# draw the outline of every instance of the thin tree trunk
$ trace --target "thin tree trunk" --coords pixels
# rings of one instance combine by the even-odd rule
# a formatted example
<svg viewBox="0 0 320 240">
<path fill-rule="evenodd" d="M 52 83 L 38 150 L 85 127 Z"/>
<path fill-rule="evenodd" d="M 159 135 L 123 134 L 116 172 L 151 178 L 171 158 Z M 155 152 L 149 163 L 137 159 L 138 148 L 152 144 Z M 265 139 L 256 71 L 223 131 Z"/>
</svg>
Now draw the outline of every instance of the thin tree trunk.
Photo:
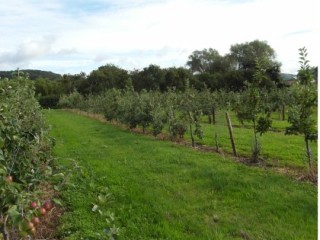
<svg viewBox="0 0 320 240">
<path fill-rule="evenodd" d="M 193 134 L 192 129 L 192 124 L 189 124 L 189 127 L 192 144 L 192 147 L 196 146 L 195 145 Z"/>
<path fill-rule="evenodd" d="M 216 132 L 215 133 L 214 135 L 215 139 L 216 152 L 219 152 L 219 147 L 218 140 L 218 136 Z"/>
<path fill-rule="evenodd" d="M 189 118 L 189 129 L 192 143 L 192 147 L 196 146 L 195 145 L 193 134 L 192 127 L 192 117 L 190 112 L 188 112 Z"/>
<path fill-rule="evenodd" d="M 208 117 L 208 122 L 211 126 L 212 122 L 212 118 L 209 112 Z"/>
<path fill-rule="evenodd" d="M 216 124 L 216 117 L 215 110 L 216 109 L 212 108 L 212 124 Z"/>
<path fill-rule="evenodd" d="M 7 230 L 6 225 L 8 217 L 7 215 L 4 220 L 2 221 L 4 221 L 2 225 L 1 224 L 0 232 L 2 233 L 3 239 L 4 240 L 10 240 L 9 233 Z"/>
<path fill-rule="evenodd" d="M 282 115 L 282 119 L 284 122 L 285 118 L 285 106 L 286 105 L 282 104 L 282 110 L 281 108 Z"/>
<path fill-rule="evenodd" d="M 256 128 L 256 124 L 255 120 L 253 120 L 254 136 L 254 142 L 253 157 L 253 162 L 256 162 L 254 163 L 258 162 L 259 152 L 261 150 L 257 149 L 259 148 L 258 143 Z"/>
<path fill-rule="evenodd" d="M 238 156 L 237 153 L 234 139 L 233 135 L 233 131 L 231 122 L 228 112 L 226 112 L 226 118 L 228 126 L 230 138 L 232 146 L 234 156 L 236 157 Z"/>
</svg>

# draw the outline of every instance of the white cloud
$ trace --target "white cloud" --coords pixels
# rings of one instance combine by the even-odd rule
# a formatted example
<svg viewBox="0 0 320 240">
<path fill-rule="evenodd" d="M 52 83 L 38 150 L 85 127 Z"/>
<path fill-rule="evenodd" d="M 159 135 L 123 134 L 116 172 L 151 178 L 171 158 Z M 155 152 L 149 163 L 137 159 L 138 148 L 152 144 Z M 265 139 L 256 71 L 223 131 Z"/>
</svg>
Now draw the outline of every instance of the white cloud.
<svg viewBox="0 0 320 240">
<path fill-rule="evenodd" d="M 55 71 L 76 73 L 82 71 L 89 72 L 102 64 L 113 63 L 125 68 L 141 68 L 153 63 L 164 67 L 171 66 L 182 66 L 186 63 L 188 56 L 192 51 L 210 47 L 216 49 L 222 54 L 228 53 L 231 44 L 255 40 L 265 40 L 274 48 L 278 55 L 278 60 L 283 63 L 283 71 L 295 72 L 298 67 L 298 48 L 305 46 L 309 49 L 311 64 L 317 64 L 319 60 L 317 53 L 318 32 L 316 23 L 317 9 L 317 0 L 306 0 L 302 2 L 297 0 L 217 0 L 213 1 L 205 0 L 155 0 L 151 1 L 141 0 L 130 0 L 56 1 L 12 0 L 1 5 L 0 14 L 0 30 L 4 36 L 0 40 L 0 68 L 14 69 L 20 64 L 29 64 L 29 66 L 38 66 Z"/>
</svg>

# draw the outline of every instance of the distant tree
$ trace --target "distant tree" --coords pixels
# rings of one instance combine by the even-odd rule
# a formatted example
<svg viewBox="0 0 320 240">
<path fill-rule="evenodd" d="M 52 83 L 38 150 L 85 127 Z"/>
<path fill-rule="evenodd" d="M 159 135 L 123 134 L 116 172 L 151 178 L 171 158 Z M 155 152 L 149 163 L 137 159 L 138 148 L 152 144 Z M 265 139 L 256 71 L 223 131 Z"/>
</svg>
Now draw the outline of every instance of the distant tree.
<svg viewBox="0 0 320 240">
<path fill-rule="evenodd" d="M 225 74 L 223 73 L 219 73 L 211 74 L 213 73 L 203 72 L 205 73 L 200 73 L 195 75 L 194 77 L 195 81 L 194 87 L 199 90 L 203 90 L 207 88 L 212 89 L 210 90 L 215 90 L 219 89 L 223 87 L 223 82 Z"/>
<path fill-rule="evenodd" d="M 246 79 L 244 75 L 238 70 L 231 70 L 227 72 L 223 75 L 223 78 L 221 84 L 220 82 L 221 88 L 222 88 L 228 91 L 238 91 L 242 90 L 245 86 Z"/>
<path fill-rule="evenodd" d="M 193 73 L 205 73 L 203 72 L 209 73 L 222 72 L 228 69 L 229 63 L 223 56 L 221 56 L 217 50 L 210 48 L 208 49 L 204 49 L 200 51 L 197 50 L 192 53 L 188 58 L 187 65 Z"/>
<path fill-rule="evenodd" d="M 86 73 L 82 72 L 78 74 L 64 74 L 60 80 L 58 81 L 60 86 L 60 94 L 68 94 L 74 92 L 75 90 L 82 94 L 87 94 L 89 93 L 89 89 L 87 76 Z"/>
<path fill-rule="evenodd" d="M 230 49 L 230 59 L 231 57 L 235 68 L 243 75 L 242 78 L 250 82 L 255 80 L 254 76 L 256 69 L 256 61 L 258 60 L 262 69 L 265 71 L 265 76 L 263 80 L 259 82 L 260 86 L 269 87 L 279 84 L 280 80 L 280 68 L 281 64 L 276 61 L 275 51 L 264 41 L 254 40 L 255 41 L 232 45 Z"/>
<path fill-rule="evenodd" d="M 187 69 L 182 67 L 176 68 L 177 67 L 172 67 L 165 70 L 165 74 L 164 78 L 165 80 L 165 84 L 166 88 L 173 88 L 173 87 L 177 90 L 179 90 L 184 91 L 188 80 L 189 82 L 193 77 L 190 71 L 190 70 Z M 160 89 L 163 90 L 165 89 Z"/>
<path fill-rule="evenodd" d="M 34 87 L 35 85 L 35 93 L 39 102 L 42 107 L 47 108 L 54 108 L 56 107 L 59 100 L 60 95 L 64 93 L 62 92 L 61 91 L 61 86 L 58 84 L 61 82 L 57 81 L 49 80 L 46 78 L 39 77 L 41 78 L 37 78 L 34 82 L 35 82 Z"/>
<path fill-rule="evenodd" d="M 88 77 L 89 92 L 95 94 L 95 93 L 99 93 L 112 88 L 124 89 L 128 80 L 129 76 L 128 72 L 127 71 L 116 66 L 111 64 L 106 64 L 108 65 L 100 66 L 98 69 L 91 72 Z"/>
<path fill-rule="evenodd" d="M 164 76 L 165 78 L 165 72 L 164 70 L 159 67 L 161 66 L 151 64 L 147 67 L 143 68 L 143 70 L 141 71 L 135 71 L 131 73 L 132 80 L 134 88 L 137 91 L 141 91 L 142 89 L 149 90 L 162 90 L 164 91 L 166 89 Z"/>
</svg>

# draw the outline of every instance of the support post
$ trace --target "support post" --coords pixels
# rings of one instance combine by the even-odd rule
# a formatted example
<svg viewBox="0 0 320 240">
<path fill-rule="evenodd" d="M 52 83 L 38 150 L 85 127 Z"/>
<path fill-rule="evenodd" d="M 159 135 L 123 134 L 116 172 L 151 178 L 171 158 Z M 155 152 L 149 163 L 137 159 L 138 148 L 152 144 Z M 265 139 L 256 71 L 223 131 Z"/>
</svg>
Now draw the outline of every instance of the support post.
<svg viewBox="0 0 320 240">
<path fill-rule="evenodd" d="M 233 135 L 233 131 L 231 122 L 230 117 L 228 112 L 226 112 L 226 118 L 229 131 L 230 138 L 232 146 L 233 151 L 233 155 L 236 157 L 238 156 L 236 150 L 235 143 Z"/>
</svg>

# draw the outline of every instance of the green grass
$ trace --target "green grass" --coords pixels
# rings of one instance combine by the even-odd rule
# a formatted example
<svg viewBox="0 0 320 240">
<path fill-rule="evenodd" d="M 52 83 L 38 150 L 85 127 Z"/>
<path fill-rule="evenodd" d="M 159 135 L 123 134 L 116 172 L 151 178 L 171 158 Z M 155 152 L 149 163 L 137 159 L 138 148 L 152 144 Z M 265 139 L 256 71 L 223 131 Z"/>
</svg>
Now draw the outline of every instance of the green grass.
<svg viewBox="0 0 320 240">
<path fill-rule="evenodd" d="M 272 126 L 273 130 L 263 134 L 259 139 L 261 146 L 261 158 L 267 162 L 275 166 L 282 167 L 286 166 L 291 167 L 305 169 L 307 168 L 307 160 L 304 140 L 303 136 L 291 135 L 289 136 L 284 134 L 285 130 L 285 127 L 289 126 L 288 121 L 280 121 L 278 115 L 273 113 Z M 215 146 L 214 134 L 217 132 L 219 144 L 224 152 L 232 153 L 232 147 L 230 141 L 228 129 L 226 124 L 225 111 L 218 111 L 217 116 L 216 125 L 211 125 L 207 124 L 207 118 L 202 118 L 202 127 L 204 132 L 204 136 L 203 140 L 196 139 L 199 143 L 211 146 Z M 253 134 L 252 126 L 249 122 L 242 126 L 240 122 L 236 118 L 235 114 L 231 112 L 230 114 L 232 123 L 236 147 L 238 154 L 245 157 L 250 157 L 254 139 Z M 314 142 L 310 143 L 314 160 L 317 161 L 317 143 Z M 186 140 L 190 139 L 189 134 L 186 134 Z"/>
<path fill-rule="evenodd" d="M 54 110 L 45 113 L 52 126 L 52 134 L 56 139 L 55 155 L 64 166 L 71 166 L 71 158 L 82 166 L 82 172 L 78 169 L 70 169 L 75 173 L 66 189 L 62 192 L 62 196 L 67 204 L 68 210 L 62 218 L 59 235 L 67 239 L 102 239 L 95 234 L 103 234 L 103 229 L 111 227 L 97 212 L 92 212 L 92 204 L 97 202 L 98 195 L 105 191 L 112 195 L 106 203 L 100 206 L 103 213 L 109 211 L 115 213 L 115 225 L 121 229 L 119 239 L 313 239 L 317 239 L 317 188 L 307 183 L 298 182 L 271 171 L 246 166 L 212 153 L 203 153 L 165 141 L 159 141 L 147 136 L 138 135 L 85 117 L 62 111 Z"/>
</svg>

